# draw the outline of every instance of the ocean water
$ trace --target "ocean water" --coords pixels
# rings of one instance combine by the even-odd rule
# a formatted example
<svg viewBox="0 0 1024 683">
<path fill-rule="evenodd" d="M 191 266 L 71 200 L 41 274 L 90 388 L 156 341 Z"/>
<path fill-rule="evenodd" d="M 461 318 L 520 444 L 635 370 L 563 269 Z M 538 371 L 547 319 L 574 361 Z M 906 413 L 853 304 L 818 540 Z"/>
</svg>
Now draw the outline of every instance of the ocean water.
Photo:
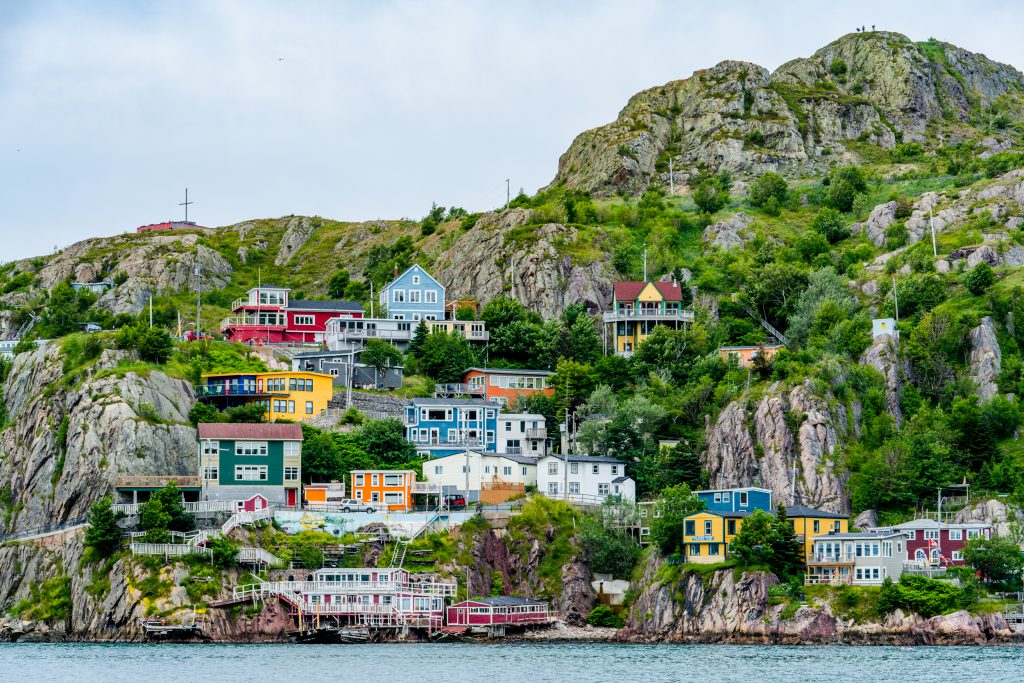
<svg viewBox="0 0 1024 683">
<path fill-rule="evenodd" d="M 373 683 L 445 681 L 455 683 L 510 681 L 575 683 L 602 682 L 740 681 L 746 683 L 829 681 L 852 683 L 884 681 L 1019 681 L 1024 679 L 1024 647 L 906 647 L 563 644 L 336 644 L 330 645 L 0 644 L 0 681 L 84 682 L 175 682 L 354 681 Z"/>
</svg>

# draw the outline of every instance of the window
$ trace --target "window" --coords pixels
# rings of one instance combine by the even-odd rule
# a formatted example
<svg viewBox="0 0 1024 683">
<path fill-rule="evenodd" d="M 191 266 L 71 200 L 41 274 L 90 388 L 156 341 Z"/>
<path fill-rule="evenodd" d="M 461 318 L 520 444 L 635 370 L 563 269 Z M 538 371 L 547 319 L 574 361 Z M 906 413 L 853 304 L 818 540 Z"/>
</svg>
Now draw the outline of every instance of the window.
<svg viewBox="0 0 1024 683">
<path fill-rule="evenodd" d="M 557 461 L 549 461 L 547 470 L 549 475 L 558 475 L 558 465 Z"/>
<path fill-rule="evenodd" d="M 484 473 L 486 474 L 490 474 L 491 470 L 491 466 L 489 465 L 485 465 L 484 469 Z"/>
<path fill-rule="evenodd" d="M 424 303 L 437 303 L 437 291 L 433 290 L 426 290 L 424 293 Z"/>
<path fill-rule="evenodd" d="M 443 473 L 443 466 L 438 465 L 434 465 L 434 474 L 437 475 L 442 475 Z"/>
<path fill-rule="evenodd" d="M 308 415 L 313 415 L 314 405 L 312 401 L 306 401 L 305 404 L 305 413 Z"/>
<path fill-rule="evenodd" d="M 948 533 L 949 533 L 949 541 L 958 540 L 962 540 L 963 536 L 963 531 L 960 529 L 950 529 Z"/>
<path fill-rule="evenodd" d="M 834 533 L 840 533 L 841 529 L 841 524 L 839 520 L 837 520 L 833 522 L 833 526 L 832 531 Z"/>
<path fill-rule="evenodd" d="M 727 531 L 728 535 L 736 535 L 736 520 L 731 519 L 727 521 Z"/>
<path fill-rule="evenodd" d="M 558 481 L 548 482 L 548 495 L 558 495 Z"/>
<path fill-rule="evenodd" d="M 695 535 L 695 520 L 687 520 L 684 524 L 684 535 L 691 536 Z"/>
<path fill-rule="evenodd" d="M 939 540 L 939 530 L 924 530 L 924 540 Z"/>
<path fill-rule="evenodd" d="M 970 539 L 977 538 L 981 535 L 979 530 L 968 530 L 967 533 L 967 538 Z"/>
<path fill-rule="evenodd" d="M 486 442 L 489 443 L 494 443 L 495 441 L 495 432 L 492 430 L 486 430 Z"/>
<path fill-rule="evenodd" d="M 713 502 L 716 503 L 721 503 L 722 501 L 722 495 L 723 494 L 715 492 L 713 496 Z"/>
<path fill-rule="evenodd" d="M 712 535 L 712 520 L 705 520 L 704 523 L 703 535 L 708 536 Z"/>
<path fill-rule="evenodd" d="M 375 487 L 379 486 L 379 475 L 377 474 L 371 474 L 371 486 Z"/>
<path fill-rule="evenodd" d="M 421 290 L 408 290 L 408 303 L 420 303 L 421 295 Z"/>
<path fill-rule="evenodd" d="M 523 468 L 522 466 L 521 473 L 524 478 L 525 477 L 528 475 L 528 469 L 525 465 Z"/>
<path fill-rule="evenodd" d="M 238 441 L 235 445 L 235 455 L 240 456 L 266 456 L 268 452 L 267 442 Z"/>
<path fill-rule="evenodd" d="M 299 478 L 299 467 L 290 466 L 284 468 L 284 479 L 290 481 L 297 481 Z"/>
<path fill-rule="evenodd" d="M 289 378 L 288 381 L 289 387 L 289 391 L 296 391 L 297 389 L 297 384 L 298 380 L 295 378 Z"/>
<path fill-rule="evenodd" d="M 611 465 L 611 474 L 613 475 L 617 475 L 618 473 L 618 465 Z"/>
<path fill-rule="evenodd" d="M 961 561 L 963 560 L 963 556 L 962 551 L 956 550 L 958 551 L 953 551 L 951 554 L 951 559 L 954 561 Z"/>
<path fill-rule="evenodd" d="M 392 301 L 396 303 L 404 303 L 406 299 L 405 298 L 405 290 L 396 289 L 392 291 Z"/>
<path fill-rule="evenodd" d="M 219 455 L 219 441 L 203 441 L 203 455 Z"/>
<path fill-rule="evenodd" d="M 747 492 L 739 492 L 740 500 L 740 506 L 744 507 L 748 505 L 748 496 Z"/>
<path fill-rule="evenodd" d="M 689 555 L 694 556 L 700 556 L 700 544 L 690 544 L 689 549 Z"/>
<path fill-rule="evenodd" d="M 267 481 L 267 477 L 268 467 L 264 465 L 235 465 L 235 481 Z"/>
<path fill-rule="evenodd" d="M 461 469 L 462 473 L 466 474 L 470 472 L 470 466 L 466 465 L 462 465 Z"/>
<path fill-rule="evenodd" d="M 569 493 L 578 495 L 580 492 L 580 482 L 569 482 L 568 489 Z"/>
<path fill-rule="evenodd" d="M 360 474 L 354 474 L 355 480 L 354 486 L 365 486 L 365 475 L 360 473 Z"/>
<path fill-rule="evenodd" d="M 598 483 L 598 495 L 605 496 L 609 494 L 609 483 Z"/>
<path fill-rule="evenodd" d="M 294 400 L 290 400 L 286 403 L 288 403 L 288 412 L 290 413 L 294 413 L 295 411 L 295 402 Z"/>
<path fill-rule="evenodd" d="M 401 486 L 404 484 L 405 474 L 384 474 L 383 479 L 384 486 L 390 487 Z"/>
<path fill-rule="evenodd" d="M 599 466 L 598 464 L 594 464 L 593 466 L 592 464 L 592 474 L 596 475 L 599 474 Z"/>
<path fill-rule="evenodd" d="M 295 315 L 294 318 L 294 324 L 297 326 L 311 326 L 315 324 L 315 316 L 311 315 Z"/>
<path fill-rule="evenodd" d="M 384 503 L 391 505 L 404 505 L 404 492 L 384 492 Z"/>
<path fill-rule="evenodd" d="M 512 474 L 512 467 L 510 466 L 504 466 L 502 472 L 503 476 L 511 476 Z"/>
<path fill-rule="evenodd" d="M 210 481 L 218 480 L 219 476 L 218 467 L 204 467 L 203 472 L 203 479 Z"/>
<path fill-rule="evenodd" d="M 578 474 L 579 472 L 579 463 L 570 463 L 570 469 L 569 473 L 572 474 Z"/>
<path fill-rule="evenodd" d="M 284 456 L 300 456 L 300 443 L 296 441 L 285 441 L 284 444 Z"/>
<path fill-rule="evenodd" d="M 707 547 L 709 547 L 708 554 L 711 555 L 719 555 L 719 543 L 712 543 Z"/>
</svg>

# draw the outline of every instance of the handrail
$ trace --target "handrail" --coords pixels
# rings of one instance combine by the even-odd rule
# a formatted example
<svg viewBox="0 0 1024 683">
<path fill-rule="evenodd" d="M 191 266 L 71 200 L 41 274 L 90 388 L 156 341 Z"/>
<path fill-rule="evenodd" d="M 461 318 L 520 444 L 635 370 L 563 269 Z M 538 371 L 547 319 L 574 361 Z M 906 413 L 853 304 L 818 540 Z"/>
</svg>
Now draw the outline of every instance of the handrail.
<svg viewBox="0 0 1024 683">
<path fill-rule="evenodd" d="M 686 322 L 691 322 L 696 318 L 693 309 L 681 309 L 673 311 L 646 310 L 636 309 L 625 309 L 623 310 L 604 312 L 602 318 L 604 322 L 612 322 L 622 319 L 671 319 Z"/>
</svg>

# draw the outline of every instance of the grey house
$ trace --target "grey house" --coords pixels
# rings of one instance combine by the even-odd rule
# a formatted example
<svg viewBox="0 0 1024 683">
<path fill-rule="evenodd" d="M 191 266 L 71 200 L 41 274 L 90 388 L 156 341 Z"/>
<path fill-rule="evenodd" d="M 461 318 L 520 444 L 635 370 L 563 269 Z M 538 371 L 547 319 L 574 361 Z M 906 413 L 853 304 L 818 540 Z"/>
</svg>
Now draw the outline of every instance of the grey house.
<svg viewBox="0 0 1024 683">
<path fill-rule="evenodd" d="M 878 586 L 887 578 L 898 581 L 902 573 L 906 559 L 908 534 L 899 532 L 883 533 L 862 532 L 858 533 L 832 533 L 815 538 L 811 557 L 807 564 L 806 584 L 848 584 L 868 586 Z"/>
<path fill-rule="evenodd" d="M 387 367 L 380 374 L 375 367 L 364 364 L 359 361 L 361 349 L 352 347 L 339 350 L 327 350 L 301 353 L 294 356 L 292 360 L 293 371 L 311 371 L 331 375 L 335 386 L 346 387 L 351 382 L 353 387 L 363 388 L 396 389 L 403 386 L 403 366 Z"/>
</svg>

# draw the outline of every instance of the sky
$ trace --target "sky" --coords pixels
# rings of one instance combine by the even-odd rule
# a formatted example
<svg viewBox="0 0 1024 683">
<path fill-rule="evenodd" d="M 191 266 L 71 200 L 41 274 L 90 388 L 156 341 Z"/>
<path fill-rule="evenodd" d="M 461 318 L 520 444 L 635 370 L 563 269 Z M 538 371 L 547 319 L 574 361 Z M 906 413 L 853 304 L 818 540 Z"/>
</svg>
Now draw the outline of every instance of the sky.
<svg viewBox="0 0 1024 683">
<path fill-rule="evenodd" d="M 862 23 L 904 33 L 916 41 L 936 37 L 1024 68 L 1024 2 L 692 2 L 648 0 L 572 2 L 339 1 L 189 0 L 48 1 L 0 0 L 0 262 L 49 253 L 85 238 L 127 232 L 142 224 L 182 218 L 185 187 L 189 188 L 190 218 L 206 226 L 229 225 L 246 219 L 301 214 L 344 220 L 423 217 L 433 202 L 482 212 L 504 204 L 507 178 L 513 195 L 522 187 L 530 194 L 554 178 L 558 158 L 580 131 L 610 122 L 634 92 L 680 78 L 725 59 L 747 60 L 772 69 L 793 58 L 806 56 Z"/>
</svg>

